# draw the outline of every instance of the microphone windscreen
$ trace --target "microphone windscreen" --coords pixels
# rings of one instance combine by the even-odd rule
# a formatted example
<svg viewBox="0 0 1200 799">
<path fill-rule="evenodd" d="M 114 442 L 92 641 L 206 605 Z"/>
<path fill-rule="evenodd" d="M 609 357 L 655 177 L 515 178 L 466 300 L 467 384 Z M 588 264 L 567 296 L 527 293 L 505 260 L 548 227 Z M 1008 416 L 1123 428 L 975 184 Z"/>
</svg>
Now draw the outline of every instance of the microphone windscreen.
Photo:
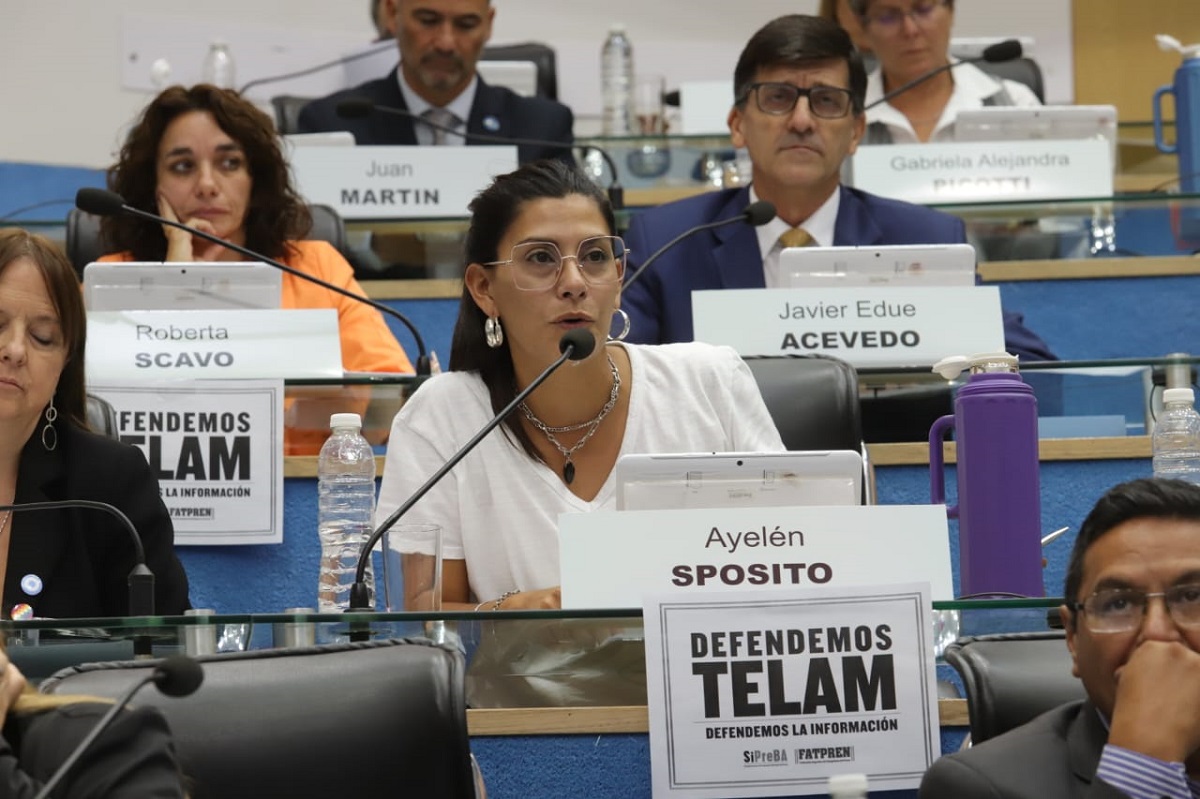
<svg viewBox="0 0 1200 799">
<path fill-rule="evenodd" d="M 180 697 L 190 695 L 202 684 L 204 677 L 203 667 L 195 660 L 181 655 L 176 655 L 166 659 L 155 668 L 154 681 L 159 691 L 168 696 Z"/>
<path fill-rule="evenodd" d="M 85 212 L 100 216 L 109 216 L 121 214 L 124 209 L 124 199 L 117 193 L 97 188 L 82 188 L 76 194 L 75 203 L 76 207 Z"/>
<path fill-rule="evenodd" d="M 992 63 L 1009 61 L 1022 57 L 1023 49 L 1021 43 L 1015 39 L 1008 39 L 993 44 L 984 49 L 982 53 L 982 60 Z"/>
<path fill-rule="evenodd" d="M 344 118 L 360 118 L 365 117 L 371 114 L 375 107 L 375 103 L 370 99 L 363 97 L 351 97 L 339 102 L 336 107 L 336 112 L 339 117 Z"/>
<path fill-rule="evenodd" d="M 589 331 L 580 328 L 567 331 L 562 337 L 559 344 L 560 353 L 565 352 L 570 347 L 574 347 L 569 357 L 570 360 L 582 360 L 591 355 L 595 348 L 595 338 Z"/>
<path fill-rule="evenodd" d="M 757 227 L 768 223 L 776 217 L 776 210 L 774 205 L 768 201 L 760 200 L 748 205 L 744 212 L 746 221 L 749 225 Z"/>
</svg>

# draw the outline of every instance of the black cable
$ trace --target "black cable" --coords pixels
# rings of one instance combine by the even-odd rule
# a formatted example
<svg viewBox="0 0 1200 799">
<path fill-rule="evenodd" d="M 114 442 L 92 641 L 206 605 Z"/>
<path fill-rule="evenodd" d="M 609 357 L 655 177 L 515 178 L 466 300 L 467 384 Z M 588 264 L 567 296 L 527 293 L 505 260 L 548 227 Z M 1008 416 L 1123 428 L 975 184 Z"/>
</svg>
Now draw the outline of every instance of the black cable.
<svg viewBox="0 0 1200 799">
<path fill-rule="evenodd" d="M 69 198 L 64 199 L 58 199 L 48 200 L 17 208 L 7 213 L 0 217 L 0 223 L 6 222 L 11 220 L 15 217 L 28 211 L 35 210 L 39 208 L 57 205 L 74 205 L 74 200 Z"/>
</svg>

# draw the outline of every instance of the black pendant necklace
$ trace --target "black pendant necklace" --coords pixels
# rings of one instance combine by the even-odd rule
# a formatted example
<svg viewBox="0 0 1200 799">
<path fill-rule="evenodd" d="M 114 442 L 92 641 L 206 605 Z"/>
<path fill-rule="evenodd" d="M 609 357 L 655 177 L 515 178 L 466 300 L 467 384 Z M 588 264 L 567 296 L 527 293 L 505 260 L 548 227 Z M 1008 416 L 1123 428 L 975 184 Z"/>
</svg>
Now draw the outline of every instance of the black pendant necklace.
<svg viewBox="0 0 1200 799">
<path fill-rule="evenodd" d="M 572 484 L 575 476 L 575 467 L 572 461 L 568 459 L 565 461 L 562 472 L 564 482 L 568 485 Z"/>
</svg>

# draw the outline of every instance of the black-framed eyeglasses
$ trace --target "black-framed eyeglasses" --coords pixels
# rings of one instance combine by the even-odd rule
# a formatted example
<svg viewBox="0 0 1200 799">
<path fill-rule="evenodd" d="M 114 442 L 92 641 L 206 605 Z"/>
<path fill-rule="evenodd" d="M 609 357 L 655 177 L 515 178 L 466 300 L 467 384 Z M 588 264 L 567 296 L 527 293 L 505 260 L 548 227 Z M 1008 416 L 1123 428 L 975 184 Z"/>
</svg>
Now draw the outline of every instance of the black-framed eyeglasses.
<svg viewBox="0 0 1200 799">
<path fill-rule="evenodd" d="M 829 86 L 816 86 L 804 88 L 783 82 L 758 82 L 750 85 L 740 101 L 744 103 L 750 94 L 754 94 L 757 106 L 763 113 L 779 116 L 792 113 L 801 95 L 807 98 L 812 115 L 819 118 L 832 119 L 845 117 L 850 111 L 852 104 L 852 93 L 847 89 Z"/>
<path fill-rule="evenodd" d="M 1162 597 L 1173 622 L 1181 627 L 1200 627 L 1200 583 L 1189 583 L 1174 586 L 1163 592 L 1145 592 L 1134 589 L 1116 588 L 1099 590 L 1080 602 L 1072 603 L 1072 608 L 1083 613 L 1089 630 L 1096 633 L 1116 633 L 1134 630 L 1141 624 L 1151 598 Z"/>
<path fill-rule="evenodd" d="M 507 265 L 511 267 L 514 283 L 518 289 L 533 291 L 551 288 L 557 283 L 567 258 L 574 258 L 584 281 L 591 285 L 619 283 L 624 274 L 628 251 L 622 238 L 615 236 L 599 236 L 581 240 L 575 253 L 563 255 L 555 243 L 543 241 L 521 242 L 512 248 L 509 259 L 481 264 L 485 266 L 496 266 Z"/>
<path fill-rule="evenodd" d="M 926 27 L 932 24 L 940 10 L 948 6 L 948 0 L 927 0 L 923 2 L 915 3 L 910 9 L 906 11 L 896 7 L 883 7 L 866 14 L 864 18 L 867 24 L 877 27 L 883 32 L 891 34 L 899 31 L 907 18 L 911 18 L 918 26 Z"/>
</svg>

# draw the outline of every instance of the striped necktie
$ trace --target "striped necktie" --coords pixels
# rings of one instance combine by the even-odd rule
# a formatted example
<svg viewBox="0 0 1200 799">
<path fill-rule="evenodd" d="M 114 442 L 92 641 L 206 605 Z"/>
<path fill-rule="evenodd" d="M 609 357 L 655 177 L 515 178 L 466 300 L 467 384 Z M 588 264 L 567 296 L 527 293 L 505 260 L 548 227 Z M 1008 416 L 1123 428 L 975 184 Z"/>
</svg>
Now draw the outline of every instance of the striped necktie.
<svg viewBox="0 0 1200 799">
<path fill-rule="evenodd" d="M 784 232 L 779 238 L 780 244 L 785 248 L 806 247 L 811 246 L 815 243 L 812 237 L 804 228 L 797 227 Z"/>
<path fill-rule="evenodd" d="M 421 113 L 422 118 L 436 125 L 455 129 L 460 123 L 459 116 L 444 108 L 432 107 Z M 433 144 L 438 146 L 446 144 L 449 136 L 454 135 L 431 125 L 433 136 Z"/>
</svg>

